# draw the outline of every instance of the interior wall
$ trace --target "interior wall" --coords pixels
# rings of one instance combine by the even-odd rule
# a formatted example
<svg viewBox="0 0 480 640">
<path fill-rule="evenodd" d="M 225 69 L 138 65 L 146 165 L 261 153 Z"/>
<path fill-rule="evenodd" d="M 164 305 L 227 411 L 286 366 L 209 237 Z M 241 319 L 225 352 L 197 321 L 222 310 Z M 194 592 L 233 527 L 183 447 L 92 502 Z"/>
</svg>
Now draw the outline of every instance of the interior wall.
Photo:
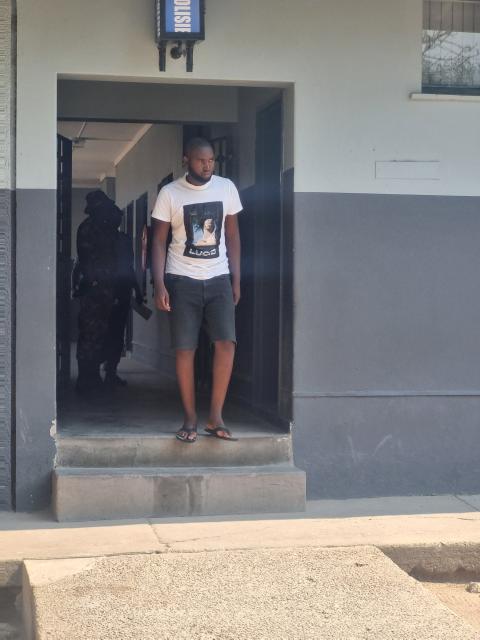
<svg viewBox="0 0 480 640">
<path fill-rule="evenodd" d="M 115 177 L 107 176 L 100 183 L 99 188 L 106 193 L 108 197 L 115 201 L 116 199 L 116 181 Z"/>
<path fill-rule="evenodd" d="M 146 192 L 148 193 L 148 203 L 149 221 L 156 200 L 158 183 L 172 172 L 175 179 L 182 174 L 182 127 L 175 125 L 154 125 L 121 161 L 116 168 L 116 183 L 117 205 L 123 208 Z M 134 313 L 133 338 L 133 348 L 134 356 L 161 370 L 168 375 L 173 375 L 174 365 L 171 350 L 167 315 L 155 309 L 153 298 L 153 290 L 148 272 L 147 285 L 147 304 L 154 312 L 151 318 L 147 321 Z"/>
</svg>

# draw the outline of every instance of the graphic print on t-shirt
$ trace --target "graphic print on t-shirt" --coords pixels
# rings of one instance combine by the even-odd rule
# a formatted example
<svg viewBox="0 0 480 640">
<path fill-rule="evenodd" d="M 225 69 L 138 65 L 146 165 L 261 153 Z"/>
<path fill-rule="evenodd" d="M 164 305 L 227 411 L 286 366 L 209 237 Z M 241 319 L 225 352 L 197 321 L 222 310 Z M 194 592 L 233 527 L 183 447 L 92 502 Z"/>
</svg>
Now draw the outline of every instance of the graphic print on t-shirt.
<svg viewBox="0 0 480 640">
<path fill-rule="evenodd" d="M 183 209 L 184 213 L 184 222 L 187 239 L 183 255 L 192 258 L 210 259 L 219 257 L 219 249 L 221 237 L 223 220 L 223 202 L 218 201 L 203 203 L 184 205 Z"/>
</svg>

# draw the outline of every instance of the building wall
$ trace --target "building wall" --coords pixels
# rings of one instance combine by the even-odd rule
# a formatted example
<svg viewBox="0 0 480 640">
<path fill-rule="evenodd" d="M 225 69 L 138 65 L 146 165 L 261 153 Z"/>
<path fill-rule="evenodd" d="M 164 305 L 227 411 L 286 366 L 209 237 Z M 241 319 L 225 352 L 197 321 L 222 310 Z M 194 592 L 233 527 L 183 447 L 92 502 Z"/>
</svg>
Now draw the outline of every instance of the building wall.
<svg viewBox="0 0 480 640">
<path fill-rule="evenodd" d="M 479 162 L 475 152 L 478 142 L 477 105 L 461 103 L 426 103 L 409 100 L 410 93 L 421 90 L 421 58 L 422 0 L 387 1 L 367 0 L 360 5 L 352 0 L 275 2 L 209 0 L 207 22 L 207 40 L 196 48 L 194 74 L 186 74 L 184 60 L 168 60 L 167 72 L 160 75 L 153 35 L 153 8 L 150 0 L 87 0 L 80 4 L 72 0 L 51 0 L 47 5 L 30 0 L 19 0 L 19 87 L 18 178 L 21 188 L 55 188 L 55 179 L 53 130 L 55 126 L 56 75 L 91 79 L 98 75 L 114 80 L 181 81 L 212 84 L 275 83 L 295 83 L 295 190 L 300 192 L 407 193 L 455 195 L 480 195 L 480 184 L 476 178 Z M 375 161 L 415 160 L 440 162 L 440 180 L 396 180 L 375 178 Z M 24 153 L 34 142 L 43 161 L 32 166 L 31 154 Z M 44 125 L 40 128 L 30 114 L 33 103 Z M 455 135 L 446 135 L 455 121 Z M 245 48 L 246 33 L 251 45 Z"/>
<path fill-rule="evenodd" d="M 295 193 L 295 247 L 294 448 L 298 465 L 308 471 L 310 495 L 331 497 L 476 492 L 480 487 L 480 469 L 477 459 L 480 411 L 480 311 L 479 198 L 457 197 Z"/>
<path fill-rule="evenodd" d="M 0 5 L 0 511 L 11 508 L 12 504 L 12 472 L 13 468 L 12 411 L 12 326 L 13 310 L 12 306 L 13 292 L 12 266 L 13 262 L 12 249 L 14 234 L 14 227 L 13 223 L 15 206 L 14 187 L 14 164 L 13 151 L 15 146 L 14 133 L 15 67 L 14 60 L 15 16 L 11 1 L 1 0 Z"/>
<path fill-rule="evenodd" d="M 20 216 L 26 222 L 24 242 L 36 216 L 44 220 L 34 285 L 43 291 L 34 328 L 26 322 L 24 332 L 36 330 L 40 345 L 33 354 L 43 363 L 43 393 L 49 396 L 40 413 L 26 412 L 40 433 L 47 434 L 54 414 L 48 381 L 54 364 L 51 285 L 54 218 L 56 99 L 56 76 L 72 78 L 199 84 L 271 84 L 289 87 L 289 104 L 294 106 L 293 144 L 295 255 L 294 445 L 297 464 L 307 469 L 310 496 L 376 495 L 384 493 L 480 490 L 478 474 L 470 456 L 478 446 L 476 431 L 480 390 L 475 363 L 480 359 L 475 255 L 471 240 L 480 234 L 479 102 L 420 102 L 409 98 L 421 88 L 422 0 L 342 0 L 255 1 L 208 0 L 207 41 L 196 47 L 194 74 L 185 73 L 184 61 L 169 60 L 166 74 L 159 74 L 153 35 L 153 8 L 151 0 L 51 1 L 19 0 L 17 186 L 25 193 Z M 50 456 L 48 435 L 43 436 L 45 456 Z M 29 340 L 16 352 L 21 361 Z M 31 287 L 33 283 L 20 279 L 19 286 Z M 25 420 L 20 423 L 20 437 L 27 428 Z"/>
</svg>

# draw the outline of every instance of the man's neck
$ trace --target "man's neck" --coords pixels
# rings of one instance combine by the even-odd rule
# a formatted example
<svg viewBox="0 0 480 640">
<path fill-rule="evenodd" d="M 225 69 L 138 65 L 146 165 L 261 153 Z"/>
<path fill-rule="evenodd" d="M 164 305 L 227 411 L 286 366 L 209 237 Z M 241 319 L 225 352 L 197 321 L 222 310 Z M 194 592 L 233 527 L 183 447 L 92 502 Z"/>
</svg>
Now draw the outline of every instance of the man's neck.
<svg viewBox="0 0 480 640">
<path fill-rule="evenodd" d="M 186 177 L 187 182 L 188 182 L 194 186 L 203 186 L 208 183 L 211 179 L 211 177 L 206 180 L 194 173 L 187 172 Z"/>
</svg>

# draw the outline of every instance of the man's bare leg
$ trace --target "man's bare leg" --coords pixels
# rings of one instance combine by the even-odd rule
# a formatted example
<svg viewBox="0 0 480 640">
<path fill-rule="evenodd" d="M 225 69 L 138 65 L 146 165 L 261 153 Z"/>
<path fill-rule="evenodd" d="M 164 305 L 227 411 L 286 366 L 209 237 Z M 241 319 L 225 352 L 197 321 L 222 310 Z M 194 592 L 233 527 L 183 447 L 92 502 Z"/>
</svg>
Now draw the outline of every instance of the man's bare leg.
<svg viewBox="0 0 480 640">
<path fill-rule="evenodd" d="M 196 427 L 197 423 L 195 396 L 194 366 L 195 350 L 176 350 L 176 371 L 179 388 L 184 411 L 184 422 L 183 426 L 189 428 Z M 190 440 L 195 440 L 196 436 L 194 433 L 181 430 L 176 434 L 184 438 Z"/>
<path fill-rule="evenodd" d="M 213 383 L 209 418 L 207 424 L 207 428 L 216 428 L 223 425 L 223 409 L 232 372 L 235 352 L 235 344 L 230 341 L 216 341 L 214 345 L 213 374 Z M 218 435 L 222 437 L 228 437 L 228 433 L 219 430 Z"/>
</svg>

